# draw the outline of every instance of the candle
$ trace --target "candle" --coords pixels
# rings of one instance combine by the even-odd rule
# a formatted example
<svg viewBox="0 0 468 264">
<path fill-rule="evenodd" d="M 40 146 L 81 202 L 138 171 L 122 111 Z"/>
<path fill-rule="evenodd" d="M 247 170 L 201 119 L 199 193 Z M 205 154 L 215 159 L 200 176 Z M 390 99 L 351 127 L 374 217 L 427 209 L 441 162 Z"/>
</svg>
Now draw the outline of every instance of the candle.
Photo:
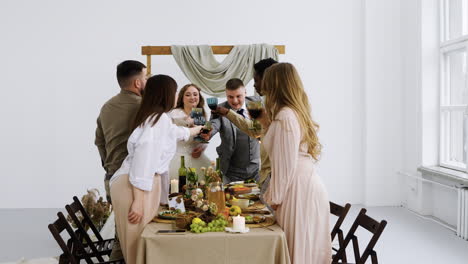
<svg viewBox="0 0 468 264">
<path fill-rule="evenodd" d="M 245 229 L 245 218 L 239 215 L 235 217 L 233 217 L 233 230 L 236 231 L 244 231 Z"/>
<path fill-rule="evenodd" d="M 172 179 L 170 183 L 171 191 L 171 193 L 178 193 L 179 191 L 179 180 L 176 179 Z"/>
</svg>

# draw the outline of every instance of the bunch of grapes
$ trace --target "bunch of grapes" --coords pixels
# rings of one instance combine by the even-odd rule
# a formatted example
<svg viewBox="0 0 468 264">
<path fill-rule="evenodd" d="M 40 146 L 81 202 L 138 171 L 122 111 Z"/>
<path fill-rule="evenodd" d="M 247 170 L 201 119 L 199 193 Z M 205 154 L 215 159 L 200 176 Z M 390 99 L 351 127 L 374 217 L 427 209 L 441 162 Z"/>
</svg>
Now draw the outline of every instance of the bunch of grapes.
<svg viewBox="0 0 468 264">
<path fill-rule="evenodd" d="M 228 222 L 223 216 L 219 216 L 211 222 L 207 224 L 203 221 L 198 223 L 193 223 L 190 225 L 191 231 L 195 233 L 216 232 L 223 232 L 228 223 Z"/>
</svg>

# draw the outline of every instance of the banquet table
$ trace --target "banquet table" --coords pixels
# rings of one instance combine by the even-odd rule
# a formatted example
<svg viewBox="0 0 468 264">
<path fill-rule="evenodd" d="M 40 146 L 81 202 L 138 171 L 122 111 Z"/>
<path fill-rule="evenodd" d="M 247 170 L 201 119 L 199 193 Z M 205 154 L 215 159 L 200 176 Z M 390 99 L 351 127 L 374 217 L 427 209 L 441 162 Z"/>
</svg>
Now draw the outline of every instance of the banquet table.
<svg viewBox="0 0 468 264">
<path fill-rule="evenodd" d="M 157 223 L 152 222 L 146 226 L 141 236 L 138 247 L 137 263 L 141 264 L 146 263 L 175 263 L 206 264 L 246 264 L 250 263 L 255 264 L 263 263 L 290 264 L 289 256 L 285 234 L 277 224 L 267 227 L 272 230 L 265 228 L 251 228 L 249 232 L 244 234 L 223 232 L 210 232 L 198 234 L 192 233 L 188 231 L 183 234 L 161 234 L 156 232 L 159 230 L 168 230 L 173 229 L 173 224 Z"/>
</svg>

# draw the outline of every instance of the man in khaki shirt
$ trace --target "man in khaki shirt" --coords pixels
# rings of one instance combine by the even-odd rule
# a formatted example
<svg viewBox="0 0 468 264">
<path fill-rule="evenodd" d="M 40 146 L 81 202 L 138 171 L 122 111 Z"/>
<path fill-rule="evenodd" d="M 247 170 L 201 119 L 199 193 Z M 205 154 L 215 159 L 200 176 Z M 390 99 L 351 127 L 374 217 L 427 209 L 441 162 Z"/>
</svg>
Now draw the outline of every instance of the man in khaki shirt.
<svg viewBox="0 0 468 264">
<path fill-rule="evenodd" d="M 245 133 L 251 137 L 256 138 L 260 136 L 261 132 L 256 130 L 249 129 L 252 125 L 253 120 L 247 119 L 242 116 L 234 111 L 223 107 L 217 107 L 216 113 L 226 117 L 237 127 Z M 261 187 L 261 192 L 264 193 L 268 187 L 271 170 L 271 166 L 269 158 L 267 153 L 265 150 L 263 145 L 261 143 L 260 148 L 260 155 L 261 163 L 259 184 Z M 262 88 L 262 80 L 265 70 L 269 67 L 278 62 L 270 58 L 257 62 L 254 66 L 254 87 L 259 95 L 262 96 L 263 95 Z"/>
<path fill-rule="evenodd" d="M 127 154 L 127 142 L 132 130 L 133 123 L 141 102 L 141 97 L 145 87 L 147 78 L 146 66 L 140 62 L 128 60 L 121 63 L 117 66 L 117 79 L 121 89 L 119 93 L 107 101 L 102 107 L 97 122 L 95 142 L 100 154 L 102 165 L 106 173 L 104 180 L 107 200 L 111 203 L 110 194 L 109 181 L 112 176 L 120 167 Z M 116 233 L 116 240 L 109 259 L 114 260 L 123 258 Z"/>
</svg>

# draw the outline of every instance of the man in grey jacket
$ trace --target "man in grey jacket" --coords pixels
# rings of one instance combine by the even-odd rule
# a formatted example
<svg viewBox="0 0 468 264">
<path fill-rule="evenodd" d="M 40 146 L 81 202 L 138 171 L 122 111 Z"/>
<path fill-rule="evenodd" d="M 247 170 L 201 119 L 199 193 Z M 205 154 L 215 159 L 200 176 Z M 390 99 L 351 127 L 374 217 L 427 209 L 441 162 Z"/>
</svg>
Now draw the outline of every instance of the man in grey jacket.
<svg viewBox="0 0 468 264">
<path fill-rule="evenodd" d="M 260 157 L 259 144 L 258 140 L 251 138 L 234 125 L 227 117 L 211 115 L 212 130 L 207 136 L 211 138 L 219 131 L 222 143 L 217 148 L 217 152 L 220 158 L 220 169 L 223 174 L 223 182 L 226 183 L 251 179 L 259 180 L 259 169 Z M 235 78 L 228 81 L 226 85 L 226 95 L 227 101 L 218 105 L 233 110 L 246 118 L 250 118 L 247 111 L 246 103 L 250 101 L 260 101 L 261 97 L 247 97 L 245 87 L 243 83 L 240 79 Z"/>
</svg>

